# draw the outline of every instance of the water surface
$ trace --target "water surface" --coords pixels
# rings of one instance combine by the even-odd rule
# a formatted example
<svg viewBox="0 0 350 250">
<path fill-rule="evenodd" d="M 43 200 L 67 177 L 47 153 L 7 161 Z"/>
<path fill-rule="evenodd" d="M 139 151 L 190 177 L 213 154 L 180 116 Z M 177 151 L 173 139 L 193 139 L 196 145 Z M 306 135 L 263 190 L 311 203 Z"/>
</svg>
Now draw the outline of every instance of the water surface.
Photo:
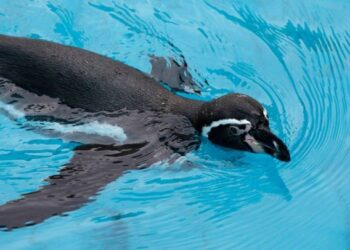
<svg viewBox="0 0 350 250">
<path fill-rule="evenodd" d="M 0 33 L 4 34 L 44 39 L 88 49 L 124 62 L 146 72 L 150 72 L 149 55 L 180 57 L 184 56 L 196 81 L 209 83 L 202 86 L 202 96 L 187 94 L 191 98 L 208 100 L 230 92 L 241 92 L 252 96 L 262 102 L 268 111 L 272 128 L 290 147 L 293 161 L 287 164 L 279 162 L 267 156 L 229 151 L 216 147 L 204 139 L 199 150 L 189 154 L 173 164 L 158 164 L 149 169 L 130 172 L 106 187 L 94 201 L 64 217 L 54 217 L 41 224 L 8 232 L 0 232 L 0 242 L 3 249 L 84 249 L 91 247 L 98 249 L 348 249 L 350 245 L 350 171 L 348 167 L 350 159 L 350 113 L 348 108 L 350 95 L 350 35 L 349 2 L 344 0 L 284 1 L 163 1 L 51 0 L 33 0 L 9 1 L 1 0 L 0 5 Z M 57 172 L 60 167 L 69 161 L 74 144 L 69 141 L 46 137 L 27 130 L 4 115 L 0 115 L 0 203 L 4 203 L 41 186 L 44 178 Z"/>
</svg>

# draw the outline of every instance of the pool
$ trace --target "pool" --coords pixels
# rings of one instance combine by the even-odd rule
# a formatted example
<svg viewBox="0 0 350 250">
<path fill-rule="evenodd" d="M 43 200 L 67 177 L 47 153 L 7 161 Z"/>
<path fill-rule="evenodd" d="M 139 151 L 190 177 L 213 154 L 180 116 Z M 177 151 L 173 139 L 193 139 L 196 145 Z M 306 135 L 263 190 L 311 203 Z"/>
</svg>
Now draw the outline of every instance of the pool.
<svg viewBox="0 0 350 250">
<path fill-rule="evenodd" d="M 204 139 L 200 148 L 172 164 L 157 164 L 148 169 L 129 172 L 102 190 L 94 201 L 64 216 L 54 217 L 40 224 L 7 232 L 0 231 L 0 244 L 3 249 L 161 249 L 348 249 L 350 245 L 350 171 L 348 164 L 350 157 L 350 114 L 349 110 L 350 86 L 350 21 L 348 17 L 350 3 L 344 0 L 286 1 L 169 1 L 130 1 L 84 0 L 68 1 L 21 0 L 23 1 L 0 1 L 0 33 L 4 34 L 44 39 L 88 49 L 124 62 L 146 72 L 150 72 L 149 55 L 179 57 L 184 56 L 196 81 L 204 82 L 201 95 L 185 94 L 193 98 L 208 100 L 230 92 L 241 92 L 252 96 L 262 102 L 268 111 L 272 129 L 290 146 L 292 161 L 288 164 L 279 162 L 267 156 L 223 150 Z M 18 198 L 21 194 L 36 190 L 47 176 L 54 174 L 71 158 L 74 143 L 56 138 L 49 138 L 26 129 L 1 113 L 0 121 L 0 204 Z"/>
</svg>

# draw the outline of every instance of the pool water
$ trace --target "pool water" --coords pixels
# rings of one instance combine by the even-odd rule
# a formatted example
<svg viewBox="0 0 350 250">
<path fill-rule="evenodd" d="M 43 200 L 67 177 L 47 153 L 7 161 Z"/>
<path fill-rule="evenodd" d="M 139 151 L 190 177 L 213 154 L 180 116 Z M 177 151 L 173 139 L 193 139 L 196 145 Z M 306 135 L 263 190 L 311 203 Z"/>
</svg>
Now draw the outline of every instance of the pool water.
<svg viewBox="0 0 350 250">
<path fill-rule="evenodd" d="M 273 131 L 287 143 L 291 150 L 292 162 L 285 164 L 267 156 L 225 150 L 215 146 L 204 138 L 200 148 L 172 164 L 157 164 L 145 170 L 132 171 L 110 184 L 90 203 L 66 216 L 54 217 L 40 224 L 7 232 L 0 231 L 0 244 L 2 249 L 149 249 L 350 249 L 350 128 L 350 21 L 349 17 L 350 2 L 345 0 L 283 1 L 170 1 L 152 0 L 146 1 L 72 0 L 30 0 L 12 1 L 0 0 L 0 33 L 4 34 L 44 39 L 88 49 L 124 62 L 145 72 L 150 72 L 149 55 L 178 57 L 184 56 L 196 81 L 204 83 L 201 95 L 185 94 L 192 98 L 208 100 L 230 92 L 241 92 L 252 96 L 262 102 L 268 111 Z M 48 176 L 56 173 L 60 167 L 69 161 L 75 144 L 58 138 L 48 138 L 27 129 L 1 113 L 0 121 L 0 204 L 18 198 L 21 194 L 36 190 Z"/>
</svg>

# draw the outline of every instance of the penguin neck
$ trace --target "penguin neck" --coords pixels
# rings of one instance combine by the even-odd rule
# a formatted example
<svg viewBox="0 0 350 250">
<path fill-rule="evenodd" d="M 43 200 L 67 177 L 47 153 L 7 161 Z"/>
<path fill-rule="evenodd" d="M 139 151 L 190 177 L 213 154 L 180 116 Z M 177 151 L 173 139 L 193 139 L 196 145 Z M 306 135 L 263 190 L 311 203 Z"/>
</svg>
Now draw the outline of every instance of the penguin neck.
<svg viewBox="0 0 350 250">
<path fill-rule="evenodd" d="M 199 116 L 202 104 L 205 102 L 186 98 L 178 96 L 174 96 L 174 98 L 171 98 L 168 103 L 169 107 L 171 113 L 182 115 L 188 118 L 191 122 L 194 127 L 198 130 L 200 129 L 199 120 Z"/>
</svg>

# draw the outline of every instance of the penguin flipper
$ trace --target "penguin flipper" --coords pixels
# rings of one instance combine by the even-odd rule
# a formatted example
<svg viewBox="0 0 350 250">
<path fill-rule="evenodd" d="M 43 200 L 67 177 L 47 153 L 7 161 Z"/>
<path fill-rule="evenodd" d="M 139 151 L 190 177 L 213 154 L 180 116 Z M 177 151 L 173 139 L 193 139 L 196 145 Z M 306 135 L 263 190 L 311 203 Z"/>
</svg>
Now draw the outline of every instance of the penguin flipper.
<svg viewBox="0 0 350 250">
<path fill-rule="evenodd" d="M 152 66 L 151 75 L 154 78 L 158 81 L 162 82 L 169 86 L 169 87 L 175 91 L 180 91 L 192 93 L 199 93 L 202 86 L 202 84 L 195 82 L 191 74 L 188 70 L 188 66 L 186 61 L 182 56 L 182 63 L 177 62 L 174 58 L 167 58 L 154 56 L 150 56 L 150 61 Z"/>
<path fill-rule="evenodd" d="M 0 206 L 0 227 L 8 229 L 8 230 L 39 223 L 55 215 L 61 215 L 67 212 L 80 208 L 105 186 L 122 175 L 125 171 L 140 168 L 144 166 L 148 166 L 166 156 L 167 152 L 157 155 L 161 158 L 150 157 L 150 147 L 145 143 L 122 145 L 97 145 L 90 144 L 78 146 L 74 151 L 74 155 L 69 163 L 56 175 L 50 176 L 47 180 L 48 184 L 42 187 L 37 191 L 30 193 L 24 194 L 22 198 L 12 201 Z"/>
</svg>

